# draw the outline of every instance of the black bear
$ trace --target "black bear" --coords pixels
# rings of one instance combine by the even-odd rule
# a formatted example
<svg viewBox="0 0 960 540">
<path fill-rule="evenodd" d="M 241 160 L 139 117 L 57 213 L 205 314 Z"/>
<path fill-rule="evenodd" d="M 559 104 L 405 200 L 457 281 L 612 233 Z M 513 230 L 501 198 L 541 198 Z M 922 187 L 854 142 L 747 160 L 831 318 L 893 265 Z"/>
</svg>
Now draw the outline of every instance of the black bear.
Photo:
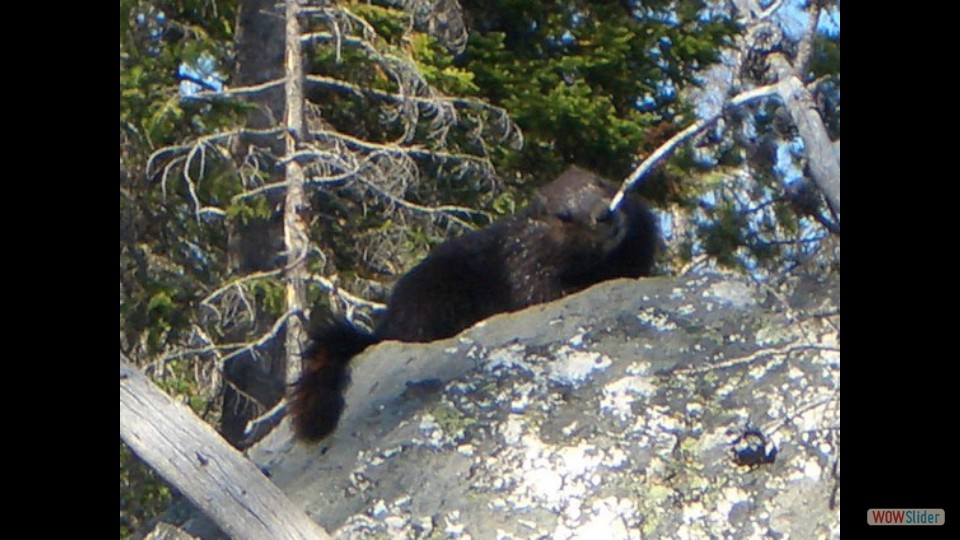
<svg viewBox="0 0 960 540">
<path fill-rule="evenodd" d="M 614 212 L 608 206 L 617 189 L 589 171 L 571 166 L 557 179 L 540 189 L 527 209 L 519 215 L 444 242 L 396 283 L 385 313 L 373 333 L 366 332 L 343 320 L 328 325 L 311 335 L 313 344 L 304 357 L 303 373 L 292 394 L 290 406 L 295 433 L 304 440 L 319 440 L 334 430 L 344 407 L 343 394 L 349 379 L 347 367 L 350 359 L 371 345 L 386 340 L 425 342 L 453 336 L 471 325 L 497 313 L 514 311 L 539 303 L 551 301 L 607 279 L 650 275 L 658 236 L 655 218 L 637 196 L 628 196 Z"/>
</svg>

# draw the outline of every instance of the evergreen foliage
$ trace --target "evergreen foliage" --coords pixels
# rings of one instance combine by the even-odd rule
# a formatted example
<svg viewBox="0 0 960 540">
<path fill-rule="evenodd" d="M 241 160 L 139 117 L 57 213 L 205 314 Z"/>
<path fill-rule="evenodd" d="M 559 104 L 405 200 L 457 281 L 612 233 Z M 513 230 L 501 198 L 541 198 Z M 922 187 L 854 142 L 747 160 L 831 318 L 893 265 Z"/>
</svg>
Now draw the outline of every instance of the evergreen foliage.
<svg viewBox="0 0 960 540">
<path fill-rule="evenodd" d="M 685 88 L 696 83 L 698 73 L 717 60 L 721 45 L 729 42 L 737 27 L 727 14 L 708 12 L 703 1 L 662 2 L 521 2 L 502 0 L 490 2 L 463 2 L 473 29 L 467 49 L 457 63 L 473 73 L 484 97 L 506 108 L 522 127 L 527 144 L 520 153 L 503 157 L 503 167 L 557 174 L 565 163 L 579 163 L 612 178 L 623 178 L 635 164 L 635 156 L 651 152 L 664 138 L 649 136 L 654 132 L 674 129 L 687 109 L 680 98 Z"/>
</svg>

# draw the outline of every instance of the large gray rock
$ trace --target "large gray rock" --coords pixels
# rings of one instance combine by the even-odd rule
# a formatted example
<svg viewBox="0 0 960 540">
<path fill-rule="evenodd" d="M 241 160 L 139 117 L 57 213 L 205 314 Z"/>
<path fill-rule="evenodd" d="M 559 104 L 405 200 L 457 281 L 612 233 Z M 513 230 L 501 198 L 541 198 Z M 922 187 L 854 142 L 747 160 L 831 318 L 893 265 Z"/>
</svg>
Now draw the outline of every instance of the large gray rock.
<svg viewBox="0 0 960 540">
<path fill-rule="evenodd" d="M 429 344 L 383 343 L 355 359 L 345 415 L 335 435 L 315 446 L 294 442 L 285 423 L 249 453 L 292 499 L 338 538 L 397 537 L 424 538 L 734 538 L 765 537 L 822 538 L 839 536 L 839 281 L 794 283 L 790 297 L 734 277 L 704 276 L 681 279 L 616 280 L 556 302 L 492 318 L 454 338 Z M 196 519 L 186 530 L 203 537 L 211 537 Z M 751 442 L 756 448 L 736 454 Z"/>
</svg>

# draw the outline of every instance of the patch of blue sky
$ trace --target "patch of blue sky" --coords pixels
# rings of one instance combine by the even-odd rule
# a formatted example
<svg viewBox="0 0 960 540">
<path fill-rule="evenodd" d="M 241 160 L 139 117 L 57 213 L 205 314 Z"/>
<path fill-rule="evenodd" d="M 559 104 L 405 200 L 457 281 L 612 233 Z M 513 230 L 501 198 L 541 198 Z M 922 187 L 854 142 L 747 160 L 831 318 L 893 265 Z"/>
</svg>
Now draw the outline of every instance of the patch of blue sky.
<svg viewBox="0 0 960 540">
<path fill-rule="evenodd" d="M 776 160 L 774 167 L 774 171 L 784 183 L 791 183 L 803 178 L 803 172 L 799 165 L 799 157 L 803 156 L 804 145 L 801 138 L 797 137 L 792 140 L 783 142 L 777 145 Z"/>
<path fill-rule="evenodd" d="M 798 40 L 804 32 L 808 23 L 809 13 L 805 8 L 808 0 L 790 0 L 777 11 L 777 19 L 787 38 L 794 41 Z M 831 36 L 837 36 L 840 31 L 840 13 L 838 7 L 832 7 L 821 11 L 817 26 L 818 32 Z"/>
<path fill-rule="evenodd" d="M 187 79 L 180 81 L 180 92 L 183 97 L 191 97 L 201 92 L 211 90 L 217 92 L 222 91 L 224 86 L 223 82 L 224 78 L 217 68 L 215 59 L 209 55 L 203 55 L 193 64 L 182 63 L 179 69 L 179 74 Z M 206 87 L 192 80 L 202 81 Z"/>
</svg>

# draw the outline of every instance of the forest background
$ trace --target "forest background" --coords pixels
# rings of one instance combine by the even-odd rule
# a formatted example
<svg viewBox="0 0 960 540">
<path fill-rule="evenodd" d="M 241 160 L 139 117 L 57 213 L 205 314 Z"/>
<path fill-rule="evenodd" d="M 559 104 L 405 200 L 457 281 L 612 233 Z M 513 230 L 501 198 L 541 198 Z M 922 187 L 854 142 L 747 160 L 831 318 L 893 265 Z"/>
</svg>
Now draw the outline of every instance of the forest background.
<svg viewBox="0 0 960 540">
<path fill-rule="evenodd" d="M 604 1 L 430 0 L 312 1 L 289 5 L 261 0 L 120 1 L 120 349 L 168 393 L 188 404 L 238 448 L 249 445 L 275 422 L 286 384 L 295 377 L 310 315 L 340 313 L 371 326 L 394 281 L 443 240 L 522 209 L 533 190 L 575 163 L 619 182 L 648 160 L 638 190 L 657 212 L 664 237 L 657 274 L 676 275 L 701 271 L 740 271 L 775 288 L 789 288 L 800 273 L 839 273 L 840 0 L 686 0 Z M 125 538 L 169 503 L 174 494 L 120 442 L 120 536 Z"/>
</svg>

